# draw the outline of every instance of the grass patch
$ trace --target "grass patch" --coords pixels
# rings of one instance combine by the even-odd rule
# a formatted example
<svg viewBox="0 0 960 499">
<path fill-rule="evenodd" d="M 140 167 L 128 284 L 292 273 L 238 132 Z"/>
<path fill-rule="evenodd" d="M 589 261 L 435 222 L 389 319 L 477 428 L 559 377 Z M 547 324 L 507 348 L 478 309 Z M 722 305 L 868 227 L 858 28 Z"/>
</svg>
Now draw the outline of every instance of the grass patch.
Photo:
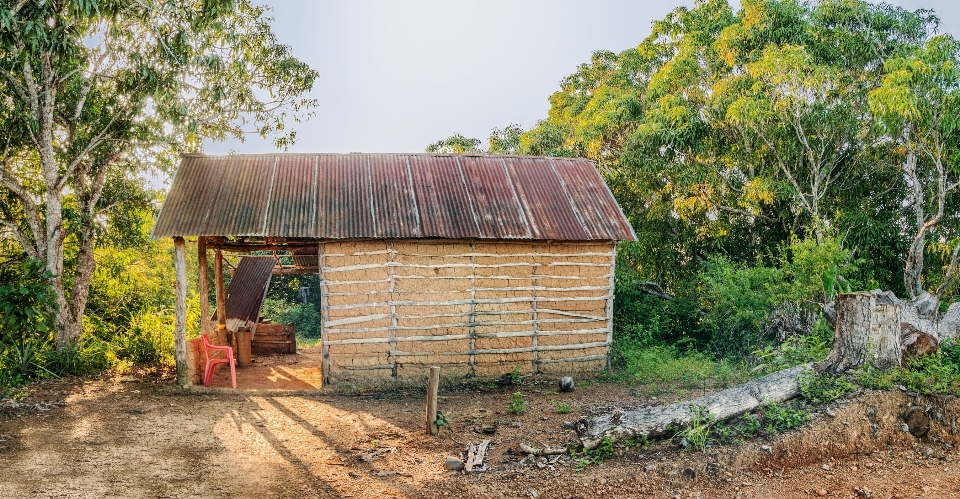
<svg viewBox="0 0 960 499">
<path fill-rule="evenodd" d="M 751 378 L 751 374 L 745 365 L 725 359 L 715 360 L 707 354 L 693 351 L 680 353 L 676 348 L 660 345 L 620 350 L 621 362 L 621 371 L 630 384 L 647 385 L 647 390 L 652 393 L 664 393 L 679 390 L 726 388 L 739 384 Z"/>
</svg>

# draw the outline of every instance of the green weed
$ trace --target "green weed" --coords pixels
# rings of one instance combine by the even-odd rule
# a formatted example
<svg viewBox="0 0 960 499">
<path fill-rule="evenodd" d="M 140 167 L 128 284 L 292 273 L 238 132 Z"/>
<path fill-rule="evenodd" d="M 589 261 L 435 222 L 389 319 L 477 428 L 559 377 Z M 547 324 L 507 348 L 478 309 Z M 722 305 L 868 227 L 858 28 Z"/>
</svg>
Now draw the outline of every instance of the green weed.
<svg viewBox="0 0 960 499">
<path fill-rule="evenodd" d="M 563 401 L 551 400 L 551 402 L 554 407 L 555 411 L 559 414 L 567 414 L 571 412 L 573 408 L 570 403 Z"/>
<path fill-rule="evenodd" d="M 806 370 L 800 375 L 799 380 L 800 390 L 802 395 L 809 400 L 815 403 L 820 404 L 828 403 L 838 399 L 856 390 L 857 386 L 846 379 L 845 377 L 828 374 L 819 375 L 811 370 Z"/>
<path fill-rule="evenodd" d="M 714 419 L 713 415 L 709 414 L 704 406 L 691 406 L 692 419 L 690 424 L 685 428 L 681 429 L 674 434 L 673 439 L 679 439 L 679 444 L 689 451 L 701 451 L 705 449 L 709 440 Z"/>
<path fill-rule="evenodd" d="M 529 402 L 525 400 L 521 392 L 517 391 L 512 394 L 510 402 L 508 406 L 508 410 L 512 413 L 516 415 L 521 415 L 527 411 L 529 404 Z"/>
</svg>

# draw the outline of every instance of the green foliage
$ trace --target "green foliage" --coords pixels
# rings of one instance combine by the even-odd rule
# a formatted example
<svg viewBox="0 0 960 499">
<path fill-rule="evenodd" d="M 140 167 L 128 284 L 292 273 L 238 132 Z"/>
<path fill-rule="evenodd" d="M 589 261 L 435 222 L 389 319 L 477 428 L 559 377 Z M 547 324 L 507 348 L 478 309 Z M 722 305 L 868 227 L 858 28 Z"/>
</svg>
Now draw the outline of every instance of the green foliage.
<svg viewBox="0 0 960 499">
<path fill-rule="evenodd" d="M 264 302 L 262 316 L 276 323 L 286 324 L 293 323 L 297 336 L 309 339 L 315 339 L 320 337 L 320 316 L 316 306 L 312 304 L 294 303 L 267 298 Z"/>
<path fill-rule="evenodd" d="M 6 266 L 0 272 L 0 392 L 5 393 L 13 387 L 32 379 L 54 375 L 47 367 L 52 341 L 51 327 L 52 311 L 56 306 L 48 281 L 51 276 L 45 269 L 43 262 L 27 259 L 14 265 Z"/>
<path fill-rule="evenodd" d="M 768 374 L 802 364 L 821 361 L 825 359 L 832 345 L 833 332 L 822 318 L 815 323 L 812 334 L 804 336 L 790 336 L 777 346 L 769 346 L 753 352 L 757 364 L 754 370 L 761 373 Z"/>
<path fill-rule="evenodd" d="M 891 389 L 896 385 L 900 385 L 909 390 L 924 394 L 947 394 L 960 396 L 960 344 L 955 340 L 947 340 L 942 344 L 938 352 L 911 359 L 905 366 L 882 371 L 868 364 L 859 369 L 853 379 L 864 387 L 883 390 Z"/>
<path fill-rule="evenodd" d="M 787 294 L 783 270 L 761 266 L 747 267 L 736 265 L 725 258 L 720 257 L 707 263 L 703 278 L 703 289 L 701 302 L 706 313 L 704 321 L 710 333 L 710 347 L 721 355 L 729 357 L 737 357 L 763 346 L 774 339 L 765 327 L 769 317 L 776 307 L 782 303 Z"/>
<path fill-rule="evenodd" d="M 520 415 L 524 414 L 528 410 L 529 402 L 525 400 L 521 392 L 517 391 L 512 394 L 510 402 L 508 405 L 508 410 L 515 415 Z"/>
<path fill-rule="evenodd" d="M 510 384 L 514 386 L 519 386 L 522 382 L 522 371 L 521 366 L 517 365 L 507 374 L 507 378 Z"/>
<path fill-rule="evenodd" d="M 551 403 L 558 414 L 566 414 L 570 413 L 573 409 L 572 405 L 568 402 L 565 401 L 551 400 Z"/>
<path fill-rule="evenodd" d="M 297 133 L 287 122 L 309 117 L 317 101 L 305 97 L 318 74 L 293 56 L 289 47 L 280 44 L 271 30 L 268 8 L 239 1 L 172 2 L 90 1 L 78 2 L 6 2 L 0 8 L 0 74 L 6 75 L 0 87 L 0 134 L 4 139 L 3 180 L 0 184 L 0 212 L 4 218 L 3 243 L 14 242 L 16 251 L 45 262 L 50 273 L 58 276 L 48 280 L 56 300 L 57 348 L 65 349 L 82 340 L 84 319 L 104 319 L 91 327 L 101 340 L 122 333 L 123 323 L 114 329 L 112 320 L 145 308 L 122 303 L 136 289 L 116 290 L 117 304 L 104 299 L 105 308 L 123 309 L 120 315 L 96 312 L 85 317 L 86 299 L 101 244 L 125 248 L 143 244 L 142 222 L 152 223 L 155 196 L 143 186 L 146 175 L 171 172 L 183 153 L 200 151 L 205 140 L 242 139 L 252 133 L 270 139 L 281 149 L 294 142 Z"/>
<path fill-rule="evenodd" d="M 424 150 L 429 153 L 454 154 L 476 153 L 483 152 L 479 149 L 481 141 L 478 139 L 465 137 L 457 132 L 446 139 L 432 143 Z"/>
<path fill-rule="evenodd" d="M 438 411 L 437 416 L 435 423 L 439 430 L 441 428 L 448 428 L 449 430 L 451 420 L 449 417 Z"/>
<path fill-rule="evenodd" d="M 679 443 L 688 451 L 703 451 L 706 447 L 715 422 L 713 416 L 708 412 L 704 406 L 691 406 L 692 419 L 690 424 L 686 427 L 676 432 L 673 437 L 674 441 L 679 439 Z"/>
<path fill-rule="evenodd" d="M 837 376 L 829 374 L 824 374 L 820 375 L 811 370 L 807 370 L 800 375 L 799 380 L 801 394 L 807 399 L 817 404 L 824 404 L 836 400 L 857 389 L 856 385 L 847 380 L 844 376 Z"/>
<path fill-rule="evenodd" d="M 780 404 L 770 404 L 763 407 L 759 412 L 759 419 L 764 425 L 764 432 L 768 435 L 773 435 L 788 430 L 798 428 L 811 419 L 811 415 L 808 411 L 801 409 L 793 409 Z"/>
<path fill-rule="evenodd" d="M 570 453 L 575 463 L 575 470 L 579 472 L 584 470 L 588 466 L 598 464 L 619 454 L 618 453 L 616 446 L 612 440 L 604 437 L 594 449 L 587 450 L 582 448 L 578 449 L 571 449 Z M 637 445 L 643 445 L 643 443 L 638 443 Z M 646 442 L 644 438 L 642 442 Z"/>
<path fill-rule="evenodd" d="M 702 389 L 708 387 L 725 388 L 739 383 L 749 378 L 749 374 L 744 366 L 727 359 L 713 360 L 708 354 L 692 351 L 681 354 L 676 348 L 661 345 L 642 348 L 624 349 L 615 344 L 620 359 L 619 364 L 625 374 L 632 383 L 648 385 L 647 390 L 666 391 L 678 389 Z"/>
</svg>

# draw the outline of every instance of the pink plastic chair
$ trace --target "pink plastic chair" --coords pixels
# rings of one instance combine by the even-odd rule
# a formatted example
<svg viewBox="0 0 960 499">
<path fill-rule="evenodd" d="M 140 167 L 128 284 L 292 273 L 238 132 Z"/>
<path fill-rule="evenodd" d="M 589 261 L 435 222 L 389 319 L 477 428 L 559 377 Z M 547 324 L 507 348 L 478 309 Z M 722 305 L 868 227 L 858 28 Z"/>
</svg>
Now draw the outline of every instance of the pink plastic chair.
<svg viewBox="0 0 960 499">
<path fill-rule="evenodd" d="M 232 348 L 227 346 L 216 346 L 211 344 L 206 334 L 201 334 L 202 341 L 205 355 L 207 359 L 206 363 L 204 379 L 204 386 L 210 386 L 210 384 L 215 366 L 222 363 L 229 363 L 232 381 L 232 388 L 237 389 L 235 365 L 236 364 Z M 215 358 L 210 354 L 217 351 L 222 351 L 226 353 L 226 358 Z"/>
</svg>

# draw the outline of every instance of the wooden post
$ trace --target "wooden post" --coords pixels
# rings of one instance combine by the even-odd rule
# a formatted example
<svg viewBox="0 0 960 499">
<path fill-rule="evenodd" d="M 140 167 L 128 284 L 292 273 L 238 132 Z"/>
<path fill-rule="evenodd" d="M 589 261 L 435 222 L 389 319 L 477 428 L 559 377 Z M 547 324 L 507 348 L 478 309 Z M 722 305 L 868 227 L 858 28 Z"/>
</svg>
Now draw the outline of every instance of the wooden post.
<svg viewBox="0 0 960 499">
<path fill-rule="evenodd" d="M 440 367 L 434 366 L 429 368 L 429 376 L 427 392 L 426 407 L 426 430 L 429 435 L 438 435 L 439 429 L 436 423 L 438 411 L 438 391 L 440 376 Z"/>
<path fill-rule="evenodd" d="M 205 237 L 201 236 L 198 239 L 198 255 L 199 277 L 198 289 L 200 297 L 201 327 L 201 333 L 209 335 L 209 322 L 210 318 L 209 309 L 208 284 L 208 269 L 207 250 L 206 248 L 207 242 Z"/>
<path fill-rule="evenodd" d="M 217 318 L 218 330 L 224 330 L 226 327 L 225 298 L 222 251 L 218 246 L 215 252 L 215 283 Z"/>
<path fill-rule="evenodd" d="M 185 243 L 183 237 L 174 237 L 175 255 L 174 261 L 176 281 L 175 291 L 176 297 L 176 316 L 174 336 L 175 346 L 175 357 L 177 376 L 177 383 L 183 386 L 189 385 L 186 345 L 186 320 L 187 310 L 186 297 L 187 289 Z"/>
<path fill-rule="evenodd" d="M 327 323 L 329 319 L 328 291 L 324 276 L 325 254 L 324 242 L 318 243 L 318 266 L 320 294 L 319 298 L 321 311 L 321 341 L 322 365 L 321 386 L 326 387 L 331 383 L 330 360 Z"/>
</svg>

